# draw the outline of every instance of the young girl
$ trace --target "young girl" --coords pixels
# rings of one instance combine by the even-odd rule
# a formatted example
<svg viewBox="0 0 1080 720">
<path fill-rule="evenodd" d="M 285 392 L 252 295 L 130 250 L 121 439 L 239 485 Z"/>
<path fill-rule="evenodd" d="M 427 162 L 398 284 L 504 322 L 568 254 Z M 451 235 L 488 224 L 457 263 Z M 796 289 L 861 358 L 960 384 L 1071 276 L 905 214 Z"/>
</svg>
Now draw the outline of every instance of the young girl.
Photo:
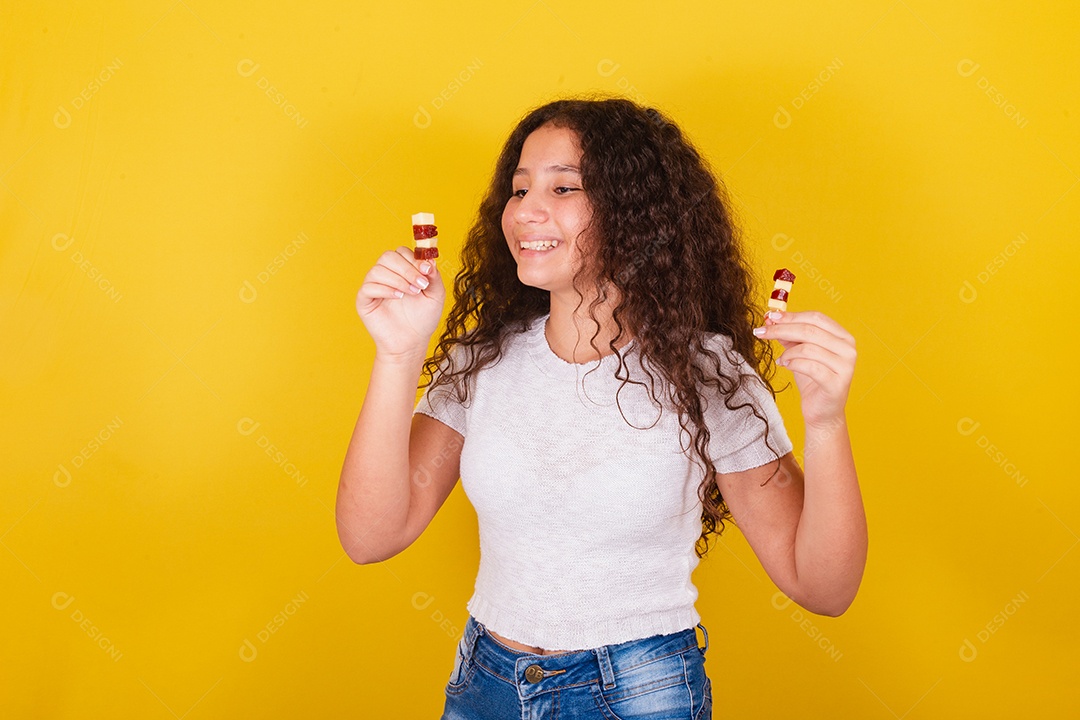
<svg viewBox="0 0 1080 720">
<path fill-rule="evenodd" d="M 769 290 L 755 282 L 722 186 L 678 127 L 662 114 L 624 99 L 554 101 L 527 113 L 507 139 L 479 214 L 463 245 L 454 301 L 433 357 L 427 358 L 428 343 L 439 326 L 446 290 L 434 261 L 417 262 L 408 246 L 385 252 L 364 278 L 356 307 L 377 348 L 371 379 L 343 468 L 337 502 L 337 527 L 343 546 L 355 563 L 376 563 L 403 551 L 424 531 L 459 479 L 478 515 L 481 561 L 467 621 L 447 686 L 444 718 L 710 718 L 711 682 L 703 670 L 708 637 L 696 608 L 692 572 L 727 519 L 735 521 L 779 590 L 809 611 L 836 617 L 849 608 L 862 578 L 867 546 L 865 518 L 844 415 L 856 355 L 852 335 L 819 312 L 760 313 Z M 805 483 L 768 380 L 774 370 L 771 339 L 784 349 L 776 364 L 791 370 L 800 393 L 805 435 Z M 409 418 L 422 370 L 434 379 Z"/>
</svg>

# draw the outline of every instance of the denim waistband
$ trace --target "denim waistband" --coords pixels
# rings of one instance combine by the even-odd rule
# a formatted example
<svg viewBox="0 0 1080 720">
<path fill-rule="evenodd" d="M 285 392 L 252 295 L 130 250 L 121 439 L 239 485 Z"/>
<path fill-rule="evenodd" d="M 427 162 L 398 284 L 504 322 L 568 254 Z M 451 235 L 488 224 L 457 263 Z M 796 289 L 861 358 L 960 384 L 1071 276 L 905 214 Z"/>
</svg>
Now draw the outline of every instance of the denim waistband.
<svg viewBox="0 0 1080 720">
<path fill-rule="evenodd" d="M 652 661 L 694 648 L 706 652 L 708 647 L 708 636 L 703 625 L 697 624 L 705 634 L 705 648 L 698 644 L 695 628 L 689 628 L 678 632 L 589 649 L 551 655 L 542 655 L 510 649 L 491 636 L 486 627 L 470 615 L 464 630 L 466 661 L 477 663 L 497 677 L 518 687 L 520 698 L 526 699 L 559 689 L 599 682 L 606 690 L 617 687 L 617 675 Z"/>
</svg>

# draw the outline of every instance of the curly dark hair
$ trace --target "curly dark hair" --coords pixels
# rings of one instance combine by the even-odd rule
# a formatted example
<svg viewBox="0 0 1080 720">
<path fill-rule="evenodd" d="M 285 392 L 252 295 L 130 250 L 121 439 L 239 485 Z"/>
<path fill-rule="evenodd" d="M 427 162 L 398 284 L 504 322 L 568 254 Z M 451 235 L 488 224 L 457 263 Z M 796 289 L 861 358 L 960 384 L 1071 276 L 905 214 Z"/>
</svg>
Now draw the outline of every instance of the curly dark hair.
<svg viewBox="0 0 1080 720">
<path fill-rule="evenodd" d="M 434 379 L 433 387 L 453 382 L 460 402 L 468 402 L 468 378 L 501 357 L 504 339 L 550 311 L 550 291 L 522 284 L 500 220 L 512 191 L 512 179 L 526 136 L 547 123 L 574 131 L 581 147 L 581 182 L 593 210 L 587 233 L 582 233 L 584 262 L 574 278 L 593 278 L 595 296 L 588 314 L 596 321 L 595 308 L 609 299 L 608 286 L 620 292 L 611 317 L 619 334 L 609 343 L 612 352 L 627 330 L 635 339 L 643 360 L 648 359 L 669 385 L 682 429 L 689 433 L 705 471 L 698 493 L 703 505 L 701 535 L 694 548 L 700 559 L 708 552 L 710 535 L 723 533 L 725 519 L 735 522 L 719 490 L 708 449 L 710 434 L 703 419 L 701 387 L 717 388 L 730 411 L 749 406 L 765 425 L 768 444 L 768 420 L 751 403 L 731 404 L 742 383 L 753 380 L 748 374 L 725 375 L 720 357 L 706 346 L 706 333 L 720 333 L 731 341 L 726 357 L 737 369 L 740 359 L 730 356 L 733 349 L 755 369 L 774 398 L 772 348 L 751 331 L 765 320 L 755 301 L 759 292 L 724 190 L 704 159 L 675 124 L 656 109 L 643 107 L 625 98 L 594 96 L 556 100 L 528 112 L 510 134 L 497 160 L 494 175 L 461 251 L 462 268 L 455 277 L 454 302 L 434 354 L 424 362 L 424 375 Z M 469 360 L 459 369 L 450 354 L 455 345 L 465 346 Z M 625 384 L 630 381 L 622 358 L 614 376 Z M 778 467 L 781 456 L 769 443 Z M 589 341 L 597 355 L 596 332 Z M 707 357 L 708 368 L 698 364 Z"/>
</svg>

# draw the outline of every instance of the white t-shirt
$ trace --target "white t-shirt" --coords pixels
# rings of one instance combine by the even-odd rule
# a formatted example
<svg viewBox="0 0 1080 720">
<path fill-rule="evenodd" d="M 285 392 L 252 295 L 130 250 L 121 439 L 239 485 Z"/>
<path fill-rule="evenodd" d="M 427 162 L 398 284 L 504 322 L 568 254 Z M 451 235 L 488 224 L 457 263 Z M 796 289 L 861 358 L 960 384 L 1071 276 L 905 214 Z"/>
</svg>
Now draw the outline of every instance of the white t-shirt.
<svg viewBox="0 0 1080 720">
<path fill-rule="evenodd" d="M 481 556 L 474 594 L 466 606 L 474 618 L 505 638 L 546 649 L 579 650 L 680 631 L 701 622 L 694 605 L 698 593 L 690 577 L 699 561 L 693 548 L 701 533 L 702 505 L 697 493 L 705 469 L 679 446 L 689 448 L 691 436 L 680 428 L 672 403 L 661 408 L 649 397 L 648 382 L 633 341 L 619 350 L 633 379 L 645 383 L 645 387 L 615 379 L 619 358 L 613 354 L 588 364 L 569 364 L 553 353 L 545 337 L 546 314 L 506 340 L 502 358 L 477 373 L 466 404 L 459 403 L 451 384 L 423 394 L 415 410 L 436 418 L 463 435 L 460 470 L 463 489 L 477 513 Z M 709 452 L 718 472 L 740 471 L 769 463 L 776 457 L 765 443 L 765 424 L 747 407 L 731 412 L 716 388 L 705 388 L 705 415 L 711 435 Z M 743 374 L 751 374 L 733 406 L 749 399 L 769 421 L 769 441 L 780 457 L 793 449 L 775 402 L 759 375 L 739 356 Z M 731 340 L 716 333 L 706 343 L 722 357 Z M 725 375 L 735 369 L 724 359 Z"/>
</svg>

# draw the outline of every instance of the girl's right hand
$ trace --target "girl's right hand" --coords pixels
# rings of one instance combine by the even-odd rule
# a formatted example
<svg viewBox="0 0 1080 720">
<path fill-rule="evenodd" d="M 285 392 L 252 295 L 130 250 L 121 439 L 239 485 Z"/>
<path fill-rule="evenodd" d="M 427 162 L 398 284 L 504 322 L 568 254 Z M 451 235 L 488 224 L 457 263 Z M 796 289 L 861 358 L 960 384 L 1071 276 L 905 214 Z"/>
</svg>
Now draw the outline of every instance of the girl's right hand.
<svg viewBox="0 0 1080 720">
<path fill-rule="evenodd" d="M 388 358 L 426 357 L 430 338 L 438 328 L 445 299 L 445 290 L 435 260 L 417 261 L 411 248 L 399 246 L 396 251 L 385 251 L 367 274 L 357 296 L 356 305 L 358 314 L 375 342 L 378 355 Z M 429 267 L 426 274 L 420 268 L 425 264 Z M 419 288 L 419 292 L 412 291 L 410 285 Z"/>
</svg>

